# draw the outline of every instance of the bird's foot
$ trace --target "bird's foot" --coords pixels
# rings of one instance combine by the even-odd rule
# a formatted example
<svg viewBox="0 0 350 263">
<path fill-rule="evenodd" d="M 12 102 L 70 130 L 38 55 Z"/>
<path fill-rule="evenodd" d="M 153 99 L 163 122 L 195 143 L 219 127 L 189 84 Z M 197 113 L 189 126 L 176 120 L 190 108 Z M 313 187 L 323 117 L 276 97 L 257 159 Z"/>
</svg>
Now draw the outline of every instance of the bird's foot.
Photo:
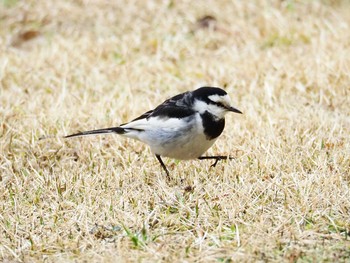
<svg viewBox="0 0 350 263">
<path fill-rule="evenodd" d="M 213 159 L 216 161 L 211 165 L 211 167 L 215 167 L 217 165 L 218 161 L 223 160 L 230 160 L 235 159 L 234 157 L 230 156 L 202 156 L 197 158 L 200 160 L 204 160 Z"/>
</svg>

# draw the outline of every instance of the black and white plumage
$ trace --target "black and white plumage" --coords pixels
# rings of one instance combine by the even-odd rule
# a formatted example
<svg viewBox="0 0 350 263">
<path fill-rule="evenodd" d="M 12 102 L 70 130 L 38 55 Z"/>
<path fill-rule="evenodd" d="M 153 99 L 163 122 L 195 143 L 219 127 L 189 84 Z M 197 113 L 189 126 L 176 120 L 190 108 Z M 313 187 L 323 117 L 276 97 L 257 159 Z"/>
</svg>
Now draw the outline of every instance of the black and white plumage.
<svg viewBox="0 0 350 263">
<path fill-rule="evenodd" d="M 217 161 L 212 165 L 215 166 L 218 160 L 230 158 L 226 156 L 202 156 L 214 143 L 221 134 L 225 125 L 225 113 L 230 112 L 243 113 L 231 106 L 230 98 L 224 90 L 216 87 L 202 87 L 193 91 L 180 94 L 173 97 L 165 101 L 154 109 L 147 112 L 132 121 L 116 127 L 87 131 L 65 136 L 67 138 L 86 135 L 116 133 L 126 137 L 135 139 L 145 143 L 150 146 L 151 150 L 156 156 L 162 167 L 169 176 L 169 173 L 160 156 L 182 160 L 195 159 L 214 159 Z"/>
</svg>

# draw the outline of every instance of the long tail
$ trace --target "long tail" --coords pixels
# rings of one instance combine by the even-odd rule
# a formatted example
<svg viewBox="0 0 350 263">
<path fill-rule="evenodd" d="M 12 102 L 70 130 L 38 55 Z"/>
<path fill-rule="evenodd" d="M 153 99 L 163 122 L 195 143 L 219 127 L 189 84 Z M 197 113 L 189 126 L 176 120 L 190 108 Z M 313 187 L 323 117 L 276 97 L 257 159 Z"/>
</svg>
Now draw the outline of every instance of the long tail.
<svg viewBox="0 0 350 263">
<path fill-rule="evenodd" d="M 96 130 L 86 131 L 78 133 L 65 136 L 63 137 L 66 138 L 81 136 L 91 135 L 102 134 L 106 134 L 113 133 L 122 134 L 126 133 L 125 129 L 120 127 L 115 127 L 111 128 L 99 129 Z"/>
</svg>

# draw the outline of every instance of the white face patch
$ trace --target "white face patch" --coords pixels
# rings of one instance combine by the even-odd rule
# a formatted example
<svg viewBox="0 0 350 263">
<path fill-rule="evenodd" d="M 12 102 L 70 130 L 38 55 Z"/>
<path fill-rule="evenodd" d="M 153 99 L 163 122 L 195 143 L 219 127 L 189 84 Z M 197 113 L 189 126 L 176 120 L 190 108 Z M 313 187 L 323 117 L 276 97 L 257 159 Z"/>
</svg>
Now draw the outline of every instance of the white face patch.
<svg viewBox="0 0 350 263">
<path fill-rule="evenodd" d="M 227 107 L 231 107 L 231 101 L 228 95 L 221 96 L 216 94 L 214 95 L 212 95 L 208 97 L 211 101 L 221 103 L 225 106 Z"/>
<path fill-rule="evenodd" d="M 207 111 L 213 115 L 217 116 L 220 119 L 224 118 L 224 117 L 227 112 L 227 110 L 214 104 L 207 104 L 207 103 L 203 101 L 197 100 L 194 105 L 194 110 L 198 111 L 201 114 Z"/>
<path fill-rule="evenodd" d="M 220 96 L 216 94 L 214 95 L 212 95 L 208 96 L 209 99 L 215 102 L 217 102 L 221 101 L 224 96 Z M 225 96 L 227 96 L 226 94 Z"/>
</svg>

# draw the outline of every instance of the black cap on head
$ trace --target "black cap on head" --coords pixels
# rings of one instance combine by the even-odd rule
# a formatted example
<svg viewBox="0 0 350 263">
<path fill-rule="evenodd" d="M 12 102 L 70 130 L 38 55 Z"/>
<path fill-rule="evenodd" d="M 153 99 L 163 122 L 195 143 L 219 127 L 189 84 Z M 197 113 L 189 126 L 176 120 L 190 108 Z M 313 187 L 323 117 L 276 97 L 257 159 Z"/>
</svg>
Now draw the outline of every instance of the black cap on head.
<svg viewBox="0 0 350 263">
<path fill-rule="evenodd" d="M 193 91 L 193 95 L 197 98 L 202 100 L 205 101 L 207 100 L 208 96 L 215 95 L 223 96 L 228 94 L 223 89 L 216 87 L 202 87 L 195 90 Z"/>
</svg>

